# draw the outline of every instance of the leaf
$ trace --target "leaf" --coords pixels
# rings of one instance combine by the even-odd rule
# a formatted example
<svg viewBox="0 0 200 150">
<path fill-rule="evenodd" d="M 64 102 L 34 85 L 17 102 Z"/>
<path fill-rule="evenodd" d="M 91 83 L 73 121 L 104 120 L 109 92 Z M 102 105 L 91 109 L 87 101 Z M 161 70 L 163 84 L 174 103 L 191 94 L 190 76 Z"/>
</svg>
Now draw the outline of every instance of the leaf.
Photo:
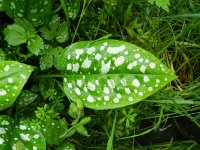
<svg viewBox="0 0 200 150">
<path fill-rule="evenodd" d="M 68 11 L 69 17 L 74 20 L 75 20 L 75 19 L 77 16 L 79 12 L 80 8 L 80 0 L 67 0 L 66 3 L 66 4 Z"/>
<path fill-rule="evenodd" d="M 168 6 L 170 5 L 169 0 L 148 0 L 149 3 L 154 4 L 155 1 L 155 4 L 159 7 L 160 7 L 168 12 L 169 12 L 169 7 Z"/>
<path fill-rule="evenodd" d="M 34 150 L 46 150 L 46 144 L 45 140 L 43 136 L 39 131 L 35 129 L 31 126 L 31 122 L 28 120 L 21 120 L 16 126 L 15 123 L 16 123 L 13 118 L 10 117 L 5 115 L 1 115 L 0 118 L 0 149 L 3 150 L 13 149 L 13 150 L 18 148 Z"/>
<path fill-rule="evenodd" d="M 24 0 L 4 0 L 3 3 L 3 8 L 7 14 L 9 16 L 12 18 L 25 18 L 29 21 L 35 26 L 38 26 L 44 24 L 44 23 L 48 18 L 51 12 L 51 9 L 52 5 L 51 0 L 31 0 L 24 2 Z"/>
<path fill-rule="evenodd" d="M 9 107 L 12 105 L 20 93 L 24 85 L 27 81 L 30 75 L 34 68 L 31 66 L 26 65 L 18 62 L 12 61 L 1 61 L 0 64 L 0 111 Z"/>
<path fill-rule="evenodd" d="M 69 37 L 68 36 L 68 26 L 67 22 L 63 21 L 65 22 L 60 23 L 60 17 L 58 15 L 54 15 L 56 16 L 53 16 L 49 24 L 48 23 L 48 27 L 43 27 L 39 30 L 42 32 L 42 36 L 47 40 L 49 40 L 49 41 L 54 39 L 55 37 L 58 42 L 62 43 L 67 41 Z"/>
<path fill-rule="evenodd" d="M 27 46 L 30 52 L 36 55 L 38 55 L 43 48 L 44 48 L 44 44 L 43 40 L 39 35 L 35 35 L 35 37 L 30 39 L 29 38 L 28 45 L 29 46 Z"/>
<path fill-rule="evenodd" d="M 62 119 L 63 120 L 48 119 L 44 119 L 46 120 L 42 121 L 42 128 L 40 129 L 44 136 L 48 144 L 58 144 L 62 142 L 62 139 L 60 139 L 60 135 L 62 135 L 65 131 L 67 128 L 67 124 L 66 120 Z"/>
<path fill-rule="evenodd" d="M 40 66 L 41 70 L 45 70 L 51 68 L 54 64 L 55 68 L 57 65 L 57 61 L 59 60 L 60 52 L 64 49 L 60 47 L 53 48 L 53 47 L 49 45 L 45 45 L 45 47 L 41 54 L 42 56 L 40 60 Z"/>
<path fill-rule="evenodd" d="M 65 73 L 64 84 L 64 91 L 68 98 L 75 102 L 79 101 L 83 101 L 84 106 L 93 109 L 101 110 L 104 109 L 112 109 L 122 107 L 136 103 L 144 99 L 153 94 L 164 86 L 171 81 L 177 77 L 152 54 L 137 46 L 126 42 L 115 40 L 100 40 L 98 41 L 89 41 L 79 42 L 69 46 L 60 56 L 58 64 L 58 69 Z"/>
<path fill-rule="evenodd" d="M 18 98 L 16 102 L 17 106 L 17 108 L 22 108 L 27 106 L 35 100 L 38 96 L 38 95 L 27 90 L 23 90 L 25 91 L 22 91 Z"/>
<path fill-rule="evenodd" d="M 21 25 L 14 24 L 12 25 L 8 25 L 6 29 L 4 31 L 5 39 L 8 43 L 8 44 L 13 46 L 17 46 L 23 43 L 26 43 L 27 39 L 26 36 L 26 32 L 23 27 L 19 26 Z"/>
</svg>

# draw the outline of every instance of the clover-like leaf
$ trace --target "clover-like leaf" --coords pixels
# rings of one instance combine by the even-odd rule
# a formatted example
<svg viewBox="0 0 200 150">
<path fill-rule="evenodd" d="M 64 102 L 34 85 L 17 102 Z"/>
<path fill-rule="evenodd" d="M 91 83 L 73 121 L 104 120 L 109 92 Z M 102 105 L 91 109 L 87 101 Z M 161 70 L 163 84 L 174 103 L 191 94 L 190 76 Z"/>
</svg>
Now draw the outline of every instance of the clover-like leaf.
<svg viewBox="0 0 200 150">
<path fill-rule="evenodd" d="M 43 27 L 39 30 L 42 32 L 42 37 L 43 35 L 44 39 L 49 40 L 53 40 L 55 37 L 57 41 L 61 43 L 66 42 L 68 39 L 68 26 L 67 22 L 63 21 L 65 22 L 60 22 L 60 17 L 58 15 L 54 15 L 56 16 L 53 16 L 49 24 L 48 23 L 48 27 Z"/>
<path fill-rule="evenodd" d="M 150 53 L 139 47 L 135 45 L 126 42 L 115 40 L 98 40 L 100 41 L 79 42 L 67 47 L 65 52 L 61 55 L 59 62 L 59 69 L 66 73 L 66 77 L 64 79 L 64 91 L 68 98 L 74 101 L 82 100 L 85 107 L 96 109 L 112 109 L 121 107 L 133 104 L 138 102 L 146 98 L 154 93 L 163 87 L 172 80 L 177 77 L 158 59 Z"/>
<path fill-rule="evenodd" d="M 4 31 L 5 36 L 5 40 L 9 43 L 8 44 L 15 46 L 17 46 L 23 43 L 26 43 L 27 40 L 26 33 L 25 29 L 19 25 L 15 24 L 11 25 L 8 25 L 6 29 Z"/>
<path fill-rule="evenodd" d="M 34 68 L 32 66 L 28 66 L 28 65 L 13 61 L 1 61 L 0 64 L 0 111 L 9 107 L 13 104 L 17 97 L 20 93 L 24 85 L 25 84 Z"/>
<path fill-rule="evenodd" d="M 3 3 L 3 9 L 7 14 L 9 16 L 12 18 L 25 18 L 29 21 L 35 26 L 38 26 L 43 24 L 48 18 L 51 12 L 51 9 L 52 5 L 51 0 L 4 0 Z"/>
<path fill-rule="evenodd" d="M 8 116 L 4 115 L 3 115 L 1 116 L 0 117 L 0 149 L 3 150 L 8 150 L 20 149 L 41 150 L 46 150 L 46 143 L 44 138 L 40 131 L 31 126 L 31 122 L 28 120 L 21 120 L 16 126 L 14 119 Z"/>
<path fill-rule="evenodd" d="M 43 48 L 44 48 L 44 44 L 43 40 L 39 35 L 35 35 L 35 37 L 30 39 L 29 39 L 27 48 L 28 48 L 30 52 L 36 55 L 38 55 Z"/>
</svg>

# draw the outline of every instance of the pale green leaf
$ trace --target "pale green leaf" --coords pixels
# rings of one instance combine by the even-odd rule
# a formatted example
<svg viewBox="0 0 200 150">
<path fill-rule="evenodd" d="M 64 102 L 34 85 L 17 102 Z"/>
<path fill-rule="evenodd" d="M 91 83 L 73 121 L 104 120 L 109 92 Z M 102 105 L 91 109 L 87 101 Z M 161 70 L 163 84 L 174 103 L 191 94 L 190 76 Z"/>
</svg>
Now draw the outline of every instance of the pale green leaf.
<svg viewBox="0 0 200 150">
<path fill-rule="evenodd" d="M 26 43 L 27 40 L 26 36 L 26 32 L 23 27 L 19 26 L 21 25 L 14 24 L 12 25 L 8 25 L 6 29 L 4 31 L 5 39 L 8 43 L 9 44 L 13 46 L 17 46 L 23 43 Z"/>
<path fill-rule="evenodd" d="M 31 122 L 28 120 L 22 120 L 18 123 L 13 121 L 15 120 L 14 119 L 8 116 L 4 115 L 1 116 L 0 117 L 0 149 L 3 150 L 13 150 L 19 148 L 31 150 L 46 150 L 46 144 L 45 140 L 43 136 L 39 131 L 35 129 L 31 126 Z"/>
<path fill-rule="evenodd" d="M 169 0 L 148 0 L 149 3 L 154 4 L 155 1 L 155 4 L 159 7 L 160 7 L 168 12 L 169 12 L 169 7 L 168 7 L 170 4 Z"/>
<path fill-rule="evenodd" d="M 12 105 L 20 93 L 24 85 L 27 81 L 30 75 L 34 68 L 31 66 L 26 65 L 18 62 L 12 61 L 1 61 L 0 64 L 0 111 L 9 107 Z"/>
<path fill-rule="evenodd" d="M 144 99 L 153 94 L 164 86 L 171 81 L 177 77 L 158 59 L 150 53 L 139 47 L 135 45 L 126 42 L 115 40 L 98 40 L 100 41 L 79 42 L 72 45 L 66 48 L 65 52 L 60 56 L 58 68 L 64 73 L 66 73 L 64 80 L 64 91 L 68 98 L 76 102 L 82 100 L 85 107 L 96 109 L 112 109 L 122 107 L 136 103 Z"/>
</svg>

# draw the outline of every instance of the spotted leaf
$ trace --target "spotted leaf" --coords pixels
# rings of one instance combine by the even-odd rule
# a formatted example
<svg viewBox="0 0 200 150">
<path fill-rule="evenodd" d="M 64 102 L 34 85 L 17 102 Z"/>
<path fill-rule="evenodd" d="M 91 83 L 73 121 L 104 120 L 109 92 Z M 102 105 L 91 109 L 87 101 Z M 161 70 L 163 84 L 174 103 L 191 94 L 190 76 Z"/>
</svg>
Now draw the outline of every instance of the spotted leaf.
<svg viewBox="0 0 200 150">
<path fill-rule="evenodd" d="M 48 144 L 55 145 L 53 144 L 58 144 L 62 142 L 62 139 L 60 137 L 65 131 L 67 128 L 67 124 L 66 120 L 62 119 L 60 120 L 50 119 L 46 119 L 41 122 L 42 124 L 42 128 L 40 129 L 42 134 L 43 134 Z"/>
<path fill-rule="evenodd" d="M 96 109 L 112 109 L 121 107 L 133 104 L 138 102 L 146 98 L 154 93 L 163 87 L 172 80 L 177 77 L 158 59 L 150 53 L 139 47 L 135 45 L 126 42 L 115 40 L 98 40 L 100 41 L 79 42 L 67 47 L 65 52 L 61 55 L 59 62 L 58 68 L 63 71 L 67 75 L 64 79 L 64 91 L 68 98 L 74 101 L 82 100 L 85 107 Z"/>
<path fill-rule="evenodd" d="M 67 0 L 66 3 L 66 4 L 68 11 L 69 17 L 74 20 L 77 16 L 78 12 L 79 14 L 80 6 L 80 0 Z"/>
<path fill-rule="evenodd" d="M 9 107 L 13 104 L 17 97 L 20 93 L 23 87 L 30 75 L 34 68 L 30 66 L 18 62 L 12 61 L 1 61 L 0 64 L 0 111 Z"/>
<path fill-rule="evenodd" d="M 52 8 L 51 0 L 4 0 L 3 3 L 3 8 L 7 14 L 9 16 L 12 18 L 25 18 L 35 26 L 38 26 L 43 24 L 48 18 L 51 12 L 51 6 Z"/>
<path fill-rule="evenodd" d="M 40 150 L 46 150 L 46 143 L 44 138 L 42 134 L 37 130 L 32 127 L 30 121 L 26 120 L 22 120 L 16 125 L 13 118 L 3 115 L 1 116 L 0 117 L 0 149 L 3 150 L 13 149 L 11 150 L 20 149 Z"/>
</svg>

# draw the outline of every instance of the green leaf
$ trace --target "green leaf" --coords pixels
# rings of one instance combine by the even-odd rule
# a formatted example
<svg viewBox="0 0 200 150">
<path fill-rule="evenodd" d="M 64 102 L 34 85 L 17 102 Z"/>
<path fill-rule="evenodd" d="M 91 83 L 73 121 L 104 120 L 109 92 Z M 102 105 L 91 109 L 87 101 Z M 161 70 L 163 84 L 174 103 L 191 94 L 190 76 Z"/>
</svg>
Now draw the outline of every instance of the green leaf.
<svg viewBox="0 0 200 150">
<path fill-rule="evenodd" d="M 160 7 L 168 12 L 169 12 L 169 7 L 168 6 L 170 5 L 169 0 L 148 0 L 149 3 L 154 4 L 155 1 L 155 4 L 159 7 Z"/>
<path fill-rule="evenodd" d="M 51 12 L 51 6 L 52 8 L 51 0 L 31 0 L 23 2 L 25 1 L 23 0 L 4 0 L 3 3 L 3 8 L 7 14 L 9 16 L 12 18 L 25 18 L 35 26 L 38 26 L 44 24 L 44 23 L 48 18 Z"/>
<path fill-rule="evenodd" d="M 21 120 L 16 126 L 14 120 L 14 119 L 10 117 L 5 115 L 1 115 L 0 118 L 0 149 L 3 150 L 8 150 L 20 148 L 22 149 L 39 150 L 46 150 L 46 144 L 45 140 L 43 136 L 39 131 L 35 129 L 31 126 L 31 122 L 28 120 Z"/>
<path fill-rule="evenodd" d="M 36 55 L 38 55 L 43 48 L 44 50 L 44 44 L 43 40 L 39 35 L 35 35 L 35 37 L 30 39 L 29 38 L 28 45 L 29 46 L 27 46 L 30 52 Z"/>
<path fill-rule="evenodd" d="M 27 106 L 35 100 L 38 96 L 38 95 L 27 90 L 24 90 L 24 92 L 23 90 L 17 99 L 16 104 L 17 104 L 17 108 L 22 108 Z"/>
<path fill-rule="evenodd" d="M 31 66 L 26 65 L 18 62 L 12 61 L 1 61 L 0 64 L 0 111 L 9 107 L 12 105 L 20 93 L 24 85 L 25 84 L 34 68 Z"/>
<path fill-rule="evenodd" d="M 12 25 L 8 25 L 6 29 L 4 31 L 5 39 L 8 43 L 9 44 L 13 46 L 17 46 L 23 43 L 26 43 L 27 40 L 26 36 L 26 32 L 23 27 L 19 26 L 21 25 L 14 24 Z"/>
<path fill-rule="evenodd" d="M 122 107 L 136 103 L 144 99 L 153 94 L 164 86 L 171 81 L 177 77 L 158 59 L 150 53 L 139 47 L 135 45 L 126 42 L 115 40 L 100 40 L 98 41 L 89 41 L 79 42 L 69 46 L 60 56 L 58 67 L 63 73 L 66 73 L 64 80 L 64 91 L 68 98 L 76 102 L 82 100 L 85 107 L 99 110 L 104 109 L 112 109 Z"/>
<path fill-rule="evenodd" d="M 47 142 L 47 143 L 52 144 L 58 144 L 62 142 L 62 139 L 60 139 L 60 135 L 62 135 L 67 129 L 67 124 L 66 120 L 62 119 L 63 120 L 48 119 L 44 119 L 46 120 L 42 121 L 42 128 L 40 130 L 43 134 Z"/>
<path fill-rule="evenodd" d="M 59 59 L 60 54 L 63 49 L 64 48 L 59 47 L 53 48 L 53 47 L 49 45 L 45 45 L 45 47 L 41 54 L 42 56 L 40 60 L 40 66 L 41 70 L 45 70 L 50 68 L 54 65 L 56 68 L 57 66 L 57 62 Z"/>
<path fill-rule="evenodd" d="M 48 23 L 48 27 L 43 27 L 39 30 L 42 32 L 42 36 L 47 40 L 49 40 L 49 41 L 54 39 L 55 37 L 58 42 L 62 43 L 67 41 L 69 37 L 68 36 L 68 26 L 67 22 L 64 22 L 60 23 L 60 17 L 58 15 L 54 15 L 56 16 L 53 16 L 49 24 Z"/>
<path fill-rule="evenodd" d="M 66 3 L 66 4 L 68 11 L 69 17 L 74 20 L 75 20 L 75 19 L 77 16 L 79 12 L 80 8 L 80 0 L 67 0 Z"/>
</svg>

